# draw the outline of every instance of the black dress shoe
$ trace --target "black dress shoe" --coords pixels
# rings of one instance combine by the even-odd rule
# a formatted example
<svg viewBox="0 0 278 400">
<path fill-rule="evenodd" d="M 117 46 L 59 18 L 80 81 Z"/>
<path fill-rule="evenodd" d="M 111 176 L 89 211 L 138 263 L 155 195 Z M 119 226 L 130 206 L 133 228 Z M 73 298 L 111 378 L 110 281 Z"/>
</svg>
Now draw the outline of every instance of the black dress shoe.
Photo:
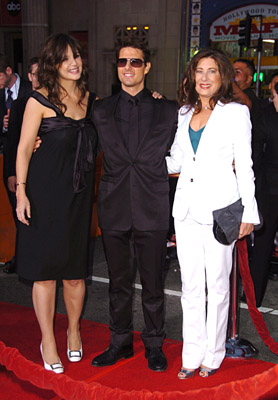
<svg viewBox="0 0 278 400">
<path fill-rule="evenodd" d="M 3 272 L 7 273 L 8 274 L 15 273 L 15 263 L 13 261 L 9 261 L 4 264 Z"/>
<path fill-rule="evenodd" d="M 161 347 L 148 347 L 150 348 L 146 348 L 145 355 L 145 356 L 148 360 L 148 367 L 152 370 L 156 371 L 157 372 L 162 372 L 166 370 L 168 365 L 167 360 L 163 352 Z"/>
<path fill-rule="evenodd" d="M 91 365 L 99 367 L 112 365 L 122 358 L 126 359 L 130 358 L 134 356 L 134 352 L 133 347 L 132 345 L 122 347 L 114 345 L 110 345 L 105 351 L 98 356 L 93 359 L 91 363 Z"/>
</svg>

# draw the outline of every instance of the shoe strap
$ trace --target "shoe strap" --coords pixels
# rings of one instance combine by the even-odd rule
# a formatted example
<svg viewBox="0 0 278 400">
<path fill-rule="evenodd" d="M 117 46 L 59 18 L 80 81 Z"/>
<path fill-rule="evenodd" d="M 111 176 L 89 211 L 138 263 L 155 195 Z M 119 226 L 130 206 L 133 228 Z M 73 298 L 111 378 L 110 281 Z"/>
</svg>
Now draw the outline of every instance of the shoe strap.
<svg viewBox="0 0 278 400">
<path fill-rule="evenodd" d="M 69 357 L 81 357 L 81 351 L 73 350 L 74 351 L 69 350 Z"/>
<path fill-rule="evenodd" d="M 59 369 L 59 368 L 63 368 L 63 365 L 60 363 L 53 363 L 55 364 L 51 364 L 50 366 L 52 370 Z"/>
</svg>

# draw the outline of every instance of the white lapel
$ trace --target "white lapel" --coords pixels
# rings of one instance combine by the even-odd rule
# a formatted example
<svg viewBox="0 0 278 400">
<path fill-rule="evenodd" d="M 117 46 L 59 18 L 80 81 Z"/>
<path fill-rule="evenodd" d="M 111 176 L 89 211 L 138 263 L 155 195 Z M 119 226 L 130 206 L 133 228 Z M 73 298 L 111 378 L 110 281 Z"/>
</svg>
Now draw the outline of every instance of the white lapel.
<svg viewBox="0 0 278 400">
<path fill-rule="evenodd" d="M 182 115 L 181 126 L 180 125 L 181 133 L 181 140 L 180 138 L 181 146 L 185 152 L 188 152 L 193 155 L 194 153 L 190 139 L 189 134 L 189 126 L 194 110 L 195 109 L 191 109 L 188 113 L 187 111 L 186 113 L 186 108 L 183 109 L 186 114 L 180 114 Z M 183 110 L 179 111 L 182 113 L 183 111 Z"/>
</svg>

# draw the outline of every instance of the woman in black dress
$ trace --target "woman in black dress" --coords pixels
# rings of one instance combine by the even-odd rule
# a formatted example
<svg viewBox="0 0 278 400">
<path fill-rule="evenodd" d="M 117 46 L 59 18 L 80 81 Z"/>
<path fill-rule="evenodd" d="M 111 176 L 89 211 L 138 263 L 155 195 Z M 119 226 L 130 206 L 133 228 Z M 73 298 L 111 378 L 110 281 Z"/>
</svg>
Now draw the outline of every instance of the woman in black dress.
<svg viewBox="0 0 278 400">
<path fill-rule="evenodd" d="M 18 231 L 16 251 L 18 274 L 23 278 L 34 281 L 33 288 L 33 304 L 42 334 L 41 352 L 45 368 L 56 373 L 62 373 L 64 369 L 58 355 L 53 327 L 55 307 L 56 280 L 63 280 L 63 294 L 68 316 L 68 348 L 67 353 L 69 360 L 73 362 L 80 361 L 82 357 L 82 345 L 79 327 L 79 321 L 83 305 L 85 290 L 84 280 L 87 274 L 88 248 L 93 195 L 93 179 L 95 154 L 97 139 L 92 123 L 88 117 L 95 95 L 87 91 L 87 73 L 82 61 L 82 51 L 78 42 L 67 34 L 53 34 L 45 42 L 39 63 L 38 74 L 40 88 L 32 94 L 26 106 L 17 158 L 17 215 L 20 222 Z M 38 134 L 41 138 L 43 145 L 33 154 L 34 142 Z"/>
</svg>

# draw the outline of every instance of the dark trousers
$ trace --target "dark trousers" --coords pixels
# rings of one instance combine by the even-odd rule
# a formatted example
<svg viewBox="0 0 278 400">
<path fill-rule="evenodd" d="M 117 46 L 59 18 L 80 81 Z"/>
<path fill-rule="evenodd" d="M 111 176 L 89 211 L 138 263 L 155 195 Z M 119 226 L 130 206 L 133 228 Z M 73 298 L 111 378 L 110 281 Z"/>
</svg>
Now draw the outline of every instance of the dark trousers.
<svg viewBox="0 0 278 400">
<path fill-rule="evenodd" d="M 110 284 L 109 284 L 110 318 L 111 344 L 122 346 L 131 345 L 133 338 L 132 307 L 134 272 L 133 263 L 135 257 L 140 276 L 142 287 L 142 303 L 145 327 L 141 335 L 143 341 L 146 347 L 161 347 L 165 336 L 163 328 L 164 322 L 164 313 L 163 270 L 165 265 L 166 253 L 166 245 L 167 231 L 159 231 L 143 232 L 132 229 L 128 231 L 111 231 L 103 230 L 102 235 L 103 243 L 108 265 Z"/>
<path fill-rule="evenodd" d="M 2 137 L 3 153 L 3 180 L 12 209 L 14 221 L 15 221 L 15 225 L 17 226 L 17 222 L 16 209 L 16 194 L 12 192 L 8 189 L 7 182 L 7 175 L 8 175 L 6 166 L 7 162 L 6 157 L 7 159 L 7 150 L 6 152 L 7 146 L 7 137 L 5 136 Z"/>
<path fill-rule="evenodd" d="M 16 227 L 18 222 L 16 212 L 16 202 L 17 204 L 16 198 L 16 194 L 8 189 L 7 182 L 8 181 L 4 181 L 4 184 L 6 189 L 10 204 L 11 204 L 13 216 Z"/>
<path fill-rule="evenodd" d="M 168 240 L 171 240 L 173 234 L 174 235 L 175 234 L 174 221 L 174 219 L 172 215 L 172 212 L 174 200 L 176 189 L 178 178 L 169 176 L 169 189 L 170 187 L 169 194 L 170 209 L 169 218 L 169 223 Z"/>
<path fill-rule="evenodd" d="M 274 195 L 267 193 L 260 193 L 257 197 L 258 205 L 263 217 L 263 226 L 260 230 L 255 232 L 254 237 L 254 243 L 253 258 L 250 270 L 254 285 L 257 308 L 261 305 L 267 285 L 270 266 L 270 261 L 273 249 L 275 236 L 278 225 L 278 195 Z"/>
</svg>

